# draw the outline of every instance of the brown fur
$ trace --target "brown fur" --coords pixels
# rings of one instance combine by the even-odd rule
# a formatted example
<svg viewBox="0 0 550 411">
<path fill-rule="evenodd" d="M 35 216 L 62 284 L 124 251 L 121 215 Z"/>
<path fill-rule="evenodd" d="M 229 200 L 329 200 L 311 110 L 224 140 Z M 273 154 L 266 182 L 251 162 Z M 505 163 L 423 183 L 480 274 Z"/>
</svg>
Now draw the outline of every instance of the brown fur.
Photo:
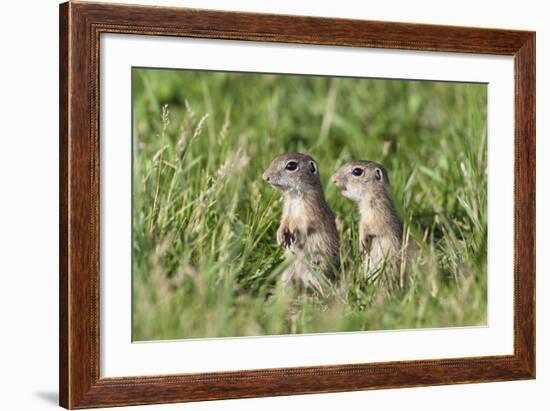
<svg viewBox="0 0 550 411">
<path fill-rule="evenodd" d="M 367 273 L 376 277 L 381 270 L 384 274 L 384 280 L 389 284 L 394 283 L 398 273 L 400 263 L 403 259 L 403 224 L 395 209 L 389 189 L 389 180 L 387 172 L 381 164 L 369 161 L 354 161 L 344 166 L 336 172 L 332 178 L 333 182 L 341 189 L 343 195 L 357 202 L 360 214 L 359 231 L 360 249 L 365 258 L 365 262 Z M 362 174 L 357 176 L 352 173 L 356 169 L 362 170 Z"/>
<path fill-rule="evenodd" d="M 277 235 L 278 244 L 284 248 L 288 259 L 292 259 L 292 264 L 283 274 L 282 279 L 285 287 L 292 285 L 297 287 L 312 288 L 318 291 L 324 291 L 322 276 L 332 281 L 335 277 L 335 271 L 339 266 L 339 240 L 334 214 L 326 202 L 320 180 L 318 168 L 314 159 L 310 156 L 298 153 L 283 154 L 275 158 L 263 176 L 266 181 L 283 192 L 283 213 Z M 298 167 L 294 170 L 286 170 L 288 162 L 296 162 Z"/>
</svg>

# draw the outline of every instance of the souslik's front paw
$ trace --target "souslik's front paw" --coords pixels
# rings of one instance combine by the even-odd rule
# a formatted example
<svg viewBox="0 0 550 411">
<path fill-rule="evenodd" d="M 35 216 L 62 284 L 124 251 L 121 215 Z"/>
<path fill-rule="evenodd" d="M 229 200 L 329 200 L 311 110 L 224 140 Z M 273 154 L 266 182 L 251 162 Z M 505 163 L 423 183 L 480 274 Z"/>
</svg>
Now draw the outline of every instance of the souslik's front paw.
<svg viewBox="0 0 550 411">
<path fill-rule="evenodd" d="M 293 244 L 296 242 L 296 237 L 295 233 L 293 233 L 287 228 L 283 228 L 278 230 L 277 235 L 278 244 L 283 248 L 288 248 Z"/>
</svg>

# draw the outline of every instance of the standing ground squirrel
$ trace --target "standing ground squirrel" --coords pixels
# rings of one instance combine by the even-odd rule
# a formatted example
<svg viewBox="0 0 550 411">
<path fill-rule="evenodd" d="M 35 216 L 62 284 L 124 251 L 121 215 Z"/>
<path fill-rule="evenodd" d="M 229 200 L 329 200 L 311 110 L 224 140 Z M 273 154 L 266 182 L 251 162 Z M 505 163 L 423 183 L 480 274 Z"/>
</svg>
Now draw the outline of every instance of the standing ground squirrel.
<svg viewBox="0 0 550 411">
<path fill-rule="evenodd" d="M 326 279 L 335 280 L 335 272 L 339 267 L 339 240 L 334 214 L 326 202 L 323 191 L 316 162 L 313 158 L 307 155 L 298 153 L 290 153 L 276 157 L 263 175 L 263 179 L 274 187 L 282 191 L 284 202 L 281 223 L 277 232 L 277 240 L 280 246 L 284 248 L 288 258 L 293 260 L 292 265 L 283 273 L 282 278 L 285 287 L 292 285 L 299 287 L 310 288 L 323 292 Z"/>
<path fill-rule="evenodd" d="M 361 160 L 352 162 L 342 167 L 332 176 L 332 180 L 341 191 L 342 195 L 358 203 L 360 215 L 359 232 L 360 250 L 365 257 L 366 271 L 371 278 L 381 279 L 390 286 L 395 284 L 401 263 L 404 259 L 406 248 L 403 248 L 403 224 L 396 211 L 390 194 L 388 173 L 381 164 L 370 161 Z M 378 276 L 383 272 L 383 277 Z"/>
</svg>

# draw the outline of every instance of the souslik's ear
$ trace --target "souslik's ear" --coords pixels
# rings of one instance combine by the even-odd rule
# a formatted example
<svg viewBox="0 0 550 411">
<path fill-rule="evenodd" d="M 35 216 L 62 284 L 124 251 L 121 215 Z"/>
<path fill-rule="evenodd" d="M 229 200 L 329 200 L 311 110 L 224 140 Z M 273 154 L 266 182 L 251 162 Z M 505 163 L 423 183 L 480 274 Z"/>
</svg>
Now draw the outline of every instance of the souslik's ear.
<svg viewBox="0 0 550 411">
<path fill-rule="evenodd" d="M 316 174 L 317 172 L 317 166 L 315 162 L 314 161 L 310 161 L 309 167 L 310 165 L 310 170 L 312 174 Z"/>
<path fill-rule="evenodd" d="M 376 168 L 375 171 L 375 176 L 376 180 L 380 180 L 379 181 L 383 180 L 384 176 L 384 175 L 383 171 L 379 168 Z"/>
</svg>

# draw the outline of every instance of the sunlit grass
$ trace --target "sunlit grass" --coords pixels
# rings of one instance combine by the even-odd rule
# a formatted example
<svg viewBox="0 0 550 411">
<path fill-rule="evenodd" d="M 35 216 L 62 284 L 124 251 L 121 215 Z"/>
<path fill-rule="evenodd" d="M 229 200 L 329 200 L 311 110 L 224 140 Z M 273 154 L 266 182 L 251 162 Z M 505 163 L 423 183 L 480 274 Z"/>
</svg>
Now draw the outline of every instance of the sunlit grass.
<svg viewBox="0 0 550 411">
<path fill-rule="evenodd" d="M 469 84 L 195 72 L 133 69 L 133 158 L 133 339 L 143 340 L 458 326 L 485 324 L 486 318 L 487 183 L 486 126 L 486 85 Z M 284 267 L 281 250 L 276 246 L 275 235 L 281 213 L 280 195 L 261 180 L 262 172 L 276 155 L 291 151 L 307 152 L 317 160 L 328 202 L 341 220 L 342 264 L 337 285 L 331 297 L 299 296 L 281 292 L 277 280 Z M 328 179 L 339 166 L 351 159 L 368 159 L 383 163 L 388 170 L 397 207 L 416 249 L 405 287 L 389 293 L 385 289 L 367 284 L 357 273 L 360 263 L 357 234 L 358 215 L 354 204 L 342 197 Z"/>
</svg>

